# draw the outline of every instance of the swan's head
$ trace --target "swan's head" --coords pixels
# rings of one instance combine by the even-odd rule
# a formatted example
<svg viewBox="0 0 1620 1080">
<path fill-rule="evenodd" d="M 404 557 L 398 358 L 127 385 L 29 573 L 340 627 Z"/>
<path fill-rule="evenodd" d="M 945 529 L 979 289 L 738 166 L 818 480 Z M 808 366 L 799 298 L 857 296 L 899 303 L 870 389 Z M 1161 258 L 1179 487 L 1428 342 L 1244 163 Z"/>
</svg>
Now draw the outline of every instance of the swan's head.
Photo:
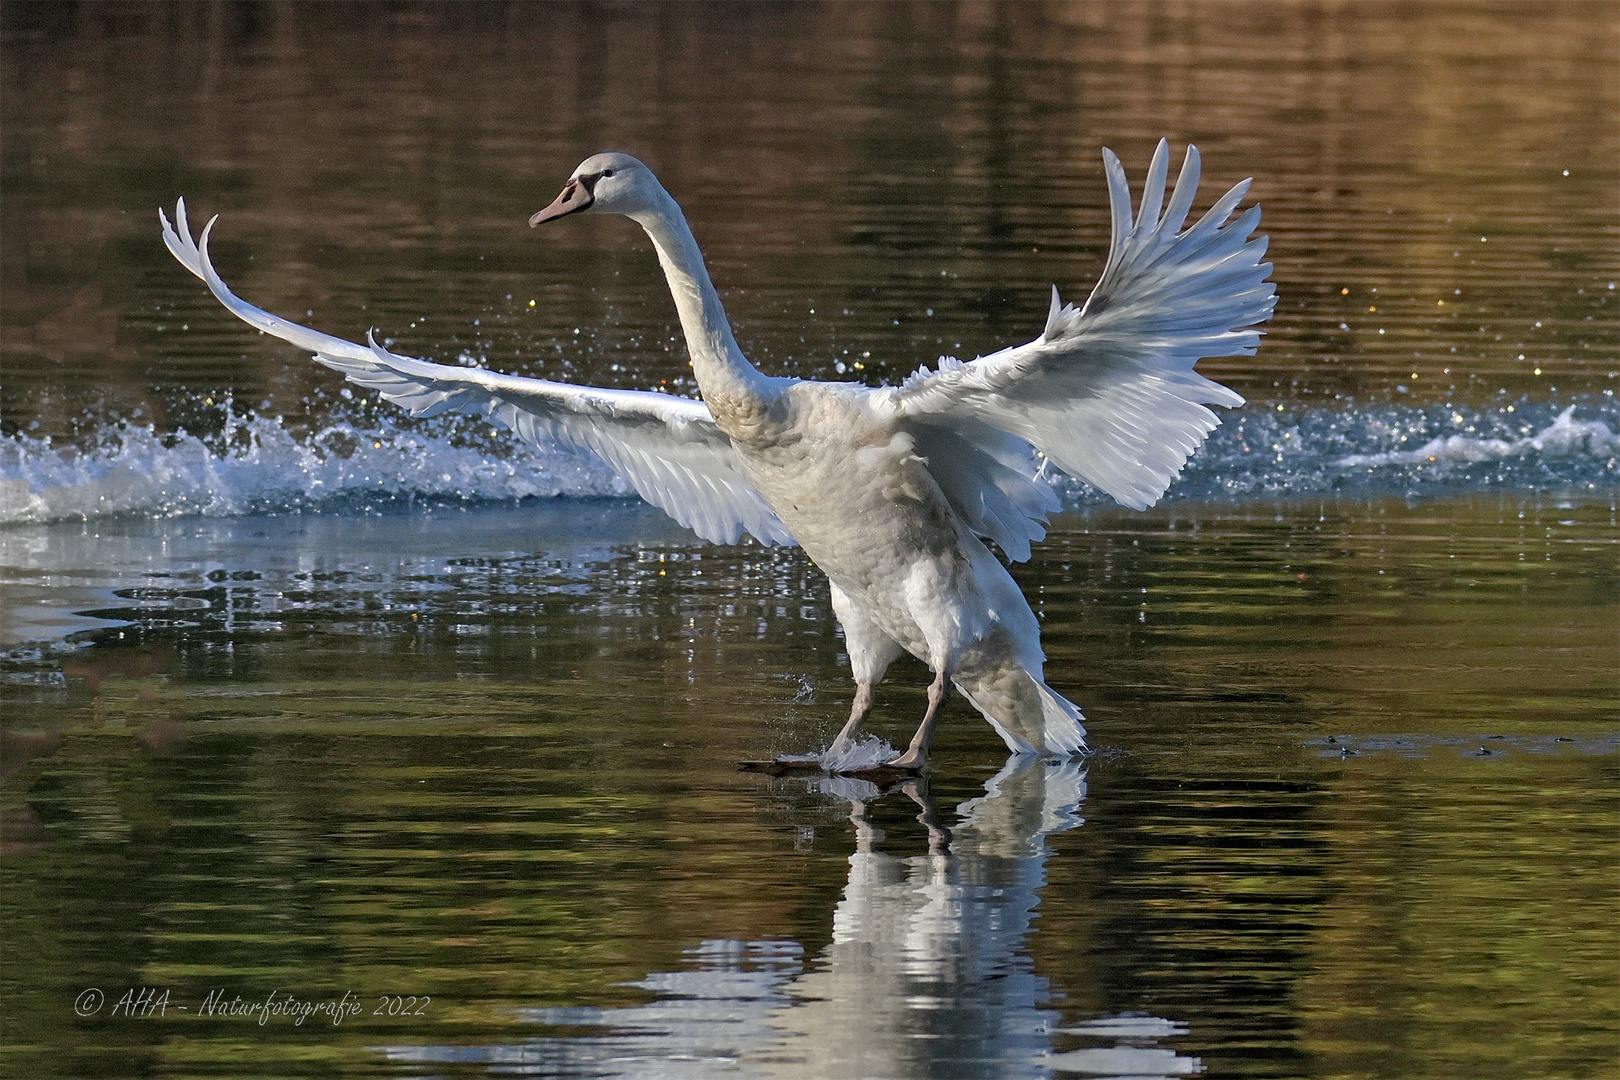
<svg viewBox="0 0 1620 1080">
<path fill-rule="evenodd" d="M 608 152 L 590 156 L 576 168 L 562 192 L 550 205 L 534 214 L 529 220 L 530 227 L 576 213 L 588 212 L 630 215 L 653 209 L 664 190 L 649 168 L 637 159 L 625 153 Z"/>
</svg>

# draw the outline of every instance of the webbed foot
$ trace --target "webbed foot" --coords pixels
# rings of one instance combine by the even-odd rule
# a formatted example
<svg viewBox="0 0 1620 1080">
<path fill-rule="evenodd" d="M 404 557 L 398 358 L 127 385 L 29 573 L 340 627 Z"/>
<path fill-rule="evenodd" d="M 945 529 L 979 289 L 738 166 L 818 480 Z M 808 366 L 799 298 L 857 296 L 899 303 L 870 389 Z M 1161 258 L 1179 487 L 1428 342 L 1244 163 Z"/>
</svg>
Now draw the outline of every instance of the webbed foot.
<svg viewBox="0 0 1620 1080">
<path fill-rule="evenodd" d="M 927 765 L 926 753 L 915 747 L 911 748 L 883 763 L 882 768 L 913 772 L 921 772 Z"/>
</svg>

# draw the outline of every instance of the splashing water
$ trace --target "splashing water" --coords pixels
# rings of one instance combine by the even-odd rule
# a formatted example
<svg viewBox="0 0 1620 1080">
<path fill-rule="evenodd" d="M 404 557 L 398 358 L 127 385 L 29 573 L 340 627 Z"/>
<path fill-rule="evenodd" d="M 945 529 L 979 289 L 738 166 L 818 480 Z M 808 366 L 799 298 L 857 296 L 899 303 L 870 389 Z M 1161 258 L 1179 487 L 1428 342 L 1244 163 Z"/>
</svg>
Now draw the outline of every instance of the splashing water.
<svg viewBox="0 0 1620 1080">
<path fill-rule="evenodd" d="M 830 749 L 819 755 L 820 764 L 830 772 L 854 772 L 876 768 L 897 756 L 899 752 L 884 739 L 876 736 L 868 736 L 851 744 L 840 753 L 834 754 Z"/>
<path fill-rule="evenodd" d="M 1613 492 L 1620 487 L 1620 402 L 1605 394 L 1587 396 L 1561 410 L 1551 403 L 1506 402 L 1488 407 L 1368 405 L 1294 413 L 1248 408 L 1229 413 L 1170 490 L 1166 498 L 1243 501 L 1321 494 L 1360 497 L 1392 493 L 1410 497 L 1435 497 L 1473 491 Z M 1066 493 L 1076 503 L 1102 503 L 1105 498 L 1094 492 L 1073 489 Z"/>
<path fill-rule="evenodd" d="M 297 438 L 275 418 L 229 418 L 222 445 L 214 446 L 182 430 L 167 438 L 148 428 L 124 424 L 104 430 L 91 448 L 57 447 L 49 440 L 21 436 L 0 440 L 0 524 L 123 515 L 166 517 L 194 514 L 222 516 L 352 505 L 356 499 L 391 501 L 434 499 L 480 502 L 543 496 L 625 496 L 631 489 L 608 470 L 572 455 L 535 448 L 511 439 L 489 448 L 417 426 L 387 422 L 368 428 L 338 421 Z"/>
<path fill-rule="evenodd" d="M 783 764 L 817 766 L 833 774 L 856 772 L 877 768 L 897 756 L 899 752 L 882 737 L 868 735 L 854 742 L 842 751 L 835 754 L 830 748 L 817 754 L 791 755 L 781 755 L 776 759 Z"/>
<path fill-rule="evenodd" d="M 64 445 L 20 434 L 0 439 L 0 524 L 116 516 L 162 517 L 373 508 L 417 501 L 498 502 L 534 497 L 632 495 L 627 485 L 603 467 L 566 452 L 529 445 L 509 435 L 469 439 L 473 425 L 389 419 L 371 424 L 336 421 L 297 436 L 277 418 L 227 413 L 224 439 L 205 440 L 182 430 L 169 435 L 123 422 L 105 427 L 84 445 Z M 1555 405 L 1518 402 L 1486 408 L 1363 406 L 1293 413 L 1246 409 L 1228 413 L 1166 497 L 1240 502 L 1321 493 L 1436 495 L 1471 489 L 1612 491 L 1620 487 L 1620 406 L 1609 395 L 1592 395 L 1555 413 Z M 1060 481 L 1067 504 L 1105 504 L 1107 497 L 1079 482 Z"/>
<path fill-rule="evenodd" d="M 1340 467 L 1477 463 L 1538 454 L 1548 457 L 1605 456 L 1611 457 L 1620 452 L 1620 438 L 1601 420 L 1586 422 L 1573 420 L 1574 405 L 1563 411 L 1550 426 L 1534 434 L 1511 441 L 1499 438 L 1476 438 L 1454 435 L 1434 439 L 1415 450 L 1349 455 L 1333 463 Z"/>
</svg>

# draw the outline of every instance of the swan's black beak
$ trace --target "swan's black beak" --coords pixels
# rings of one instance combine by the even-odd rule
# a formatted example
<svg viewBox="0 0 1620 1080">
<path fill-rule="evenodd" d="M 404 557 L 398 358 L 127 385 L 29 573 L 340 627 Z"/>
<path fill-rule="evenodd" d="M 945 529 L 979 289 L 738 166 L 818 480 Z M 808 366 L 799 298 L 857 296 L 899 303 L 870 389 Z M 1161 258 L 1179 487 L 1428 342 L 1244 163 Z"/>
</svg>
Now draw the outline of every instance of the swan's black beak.
<svg viewBox="0 0 1620 1080">
<path fill-rule="evenodd" d="M 542 223 L 587 210 L 595 202 L 590 186 L 577 179 L 571 181 L 551 204 L 530 217 L 529 226 L 534 227 Z"/>
</svg>

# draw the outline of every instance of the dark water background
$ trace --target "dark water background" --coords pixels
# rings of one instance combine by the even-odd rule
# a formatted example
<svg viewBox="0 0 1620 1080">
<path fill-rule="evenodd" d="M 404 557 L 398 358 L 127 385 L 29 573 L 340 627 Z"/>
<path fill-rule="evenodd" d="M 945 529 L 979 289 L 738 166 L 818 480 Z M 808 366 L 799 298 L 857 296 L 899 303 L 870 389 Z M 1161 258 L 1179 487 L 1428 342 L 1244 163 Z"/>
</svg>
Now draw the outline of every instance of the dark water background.
<svg viewBox="0 0 1620 1080">
<path fill-rule="evenodd" d="M 1609 4 L 6 5 L 0 11 L 0 975 L 0 1066 L 8 1075 L 315 1076 L 1604 1076 L 1616 1070 L 1620 662 L 1617 539 L 1620 19 Z M 1018 578 L 1042 619 L 1051 682 L 1085 708 L 1097 758 L 1021 769 L 963 703 L 953 704 L 928 783 L 907 789 L 737 773 L 736 759 L 820 748 L 847 712 L 847 667 L 821 578 L 797 550 L 705 546 L 590 468 L 465 422 L 406 422 L 224 313 L 160 246 L 154 209 L 184 194 L 230 284 L 256 304 L 350 338 L 373 326 L 404 353 L 599 384 L 690 392 L 677 324 L 652 252 L 632 224 L 599 218 L 524 228 L 584 155 L 611 146 L 646 158 L 687 210 L 746 351 L 769 372 L 893 381 L 943 352 L 968 358 L 1037 333 L 1052 283 L 1078 301 L 1099 271 L 1109 238 L 1099 147 L 1116 149 L 1136 183 L 1159 136 L 1204 152 L 1201 201 L 1253 174 L 1281 299 L 1260 354 L 1200 365 L 1247 396 L 1161 507 L 1135 515 L 1080 489 Z M 879 692 L 875 729 L 898 741 L 922 709 L 926 672 L 907 661 Z M 334 1002 L 350 993 L 360 1016 L 198 1015 L 207 1000 Z M 141 987 L 169 998 L 126 1014 Z"/>
</svg>

